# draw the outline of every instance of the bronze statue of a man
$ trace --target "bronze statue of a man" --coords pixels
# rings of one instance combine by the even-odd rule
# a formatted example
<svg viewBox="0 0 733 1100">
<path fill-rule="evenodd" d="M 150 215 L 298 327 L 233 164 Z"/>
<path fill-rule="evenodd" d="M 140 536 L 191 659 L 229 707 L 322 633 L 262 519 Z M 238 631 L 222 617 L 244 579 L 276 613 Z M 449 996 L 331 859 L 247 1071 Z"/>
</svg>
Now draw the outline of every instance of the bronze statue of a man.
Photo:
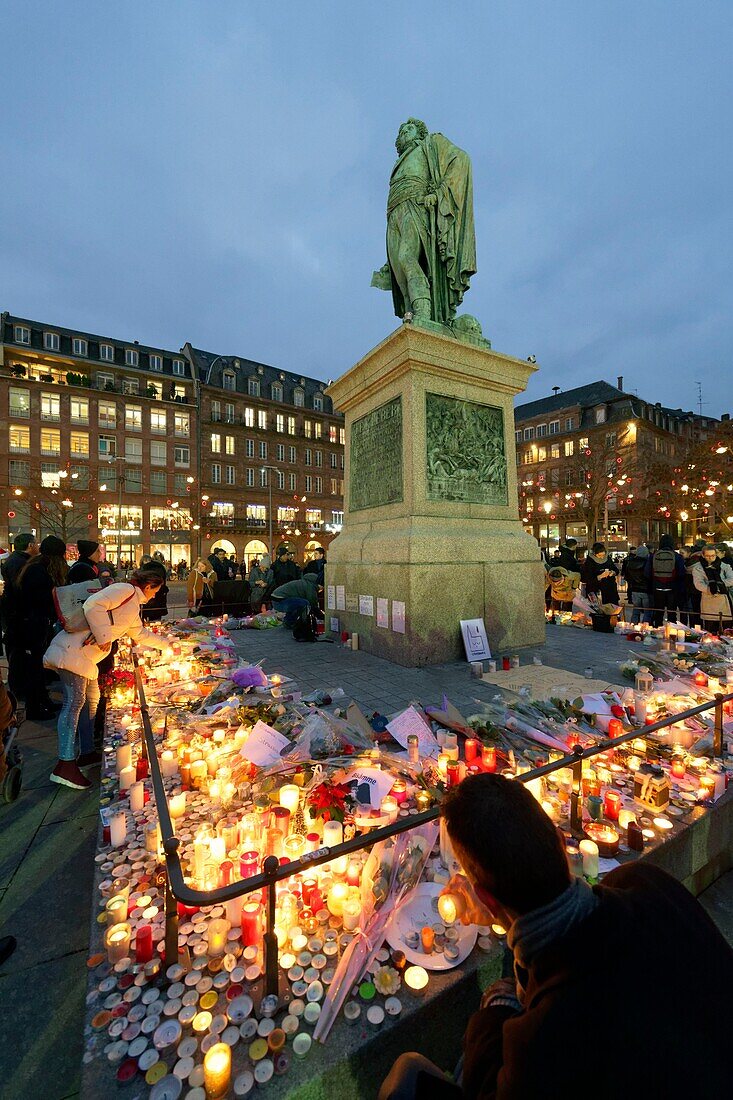
<svg viewBox="0 0 733 1100">
<path fill-rule="evenodd" d="M 471 162 L 467 154 L 438 133 L 430 134 L 422 121 L 410 118 L 400 127 L 396 142 L 397 160 L 391 174 L 387 208 L 387 264 L 373 275 L 372 285 L 392 291 L 396 316 L 431 321 L 450 325 L 476 268 Z"/>
</svg>

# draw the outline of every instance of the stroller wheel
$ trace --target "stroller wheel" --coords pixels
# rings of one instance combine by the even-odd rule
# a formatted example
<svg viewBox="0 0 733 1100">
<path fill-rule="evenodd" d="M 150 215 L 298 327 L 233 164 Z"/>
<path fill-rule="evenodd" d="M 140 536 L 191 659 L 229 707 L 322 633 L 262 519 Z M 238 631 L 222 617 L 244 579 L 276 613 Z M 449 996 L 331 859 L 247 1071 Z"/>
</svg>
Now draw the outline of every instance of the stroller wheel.
<svg viewBox="0 0 733 1100">
<path fill-rule="evenodd" d="M 13 803 L 19 796 L 22 785 L 22 770 L 19 765 L 9 768 L 2 786 L 2 797 L 6 803 Z"/>
</svg>

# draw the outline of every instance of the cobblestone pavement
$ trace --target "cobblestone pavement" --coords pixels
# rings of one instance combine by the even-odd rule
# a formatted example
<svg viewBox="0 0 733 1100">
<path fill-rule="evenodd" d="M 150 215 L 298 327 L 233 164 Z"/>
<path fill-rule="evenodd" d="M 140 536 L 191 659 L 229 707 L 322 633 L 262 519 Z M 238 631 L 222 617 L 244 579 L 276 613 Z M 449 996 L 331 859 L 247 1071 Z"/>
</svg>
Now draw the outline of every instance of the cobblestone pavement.
<svg viewBox="0 0 733 1100">
<path fill-rule="evenodd" d="M 25 723 L 20 732 L 25 758 L 23 791 L 17 803 L 0 806 L 0 934 L 16 935 L 19 947 L 0 972 L 0 1002 L 3 1006 L 3 1100 L 23 1100 L 41 1090 L 45 1100 L 64 1100 L 78 1095 L 80 1076 L 93 869 L 98 823 L 98 781 L 88 793 L 77 792 L 51 784 L 48 777 L 56 758 L 55 723 Z M 289 632 L 281 628 L 265 631 L 237 631 L 234 635 L 239 653 L 252 661 L 264 658 L 267 672 L 281 671 L 295 678 L 303 691 L 341 687 L 366 710 L 396 711 L 413 700 L 438 702 L 444 691 L 458 708 L 469 708 L 475 699 L 489 699 L 497 688 L 471 679 L 465 661 L 424 669 L 404 669 L 362 652 L 354 652 L 325 640 L 310 645 L 295 643 Z M 549 627 L 545 646 L 522 652 L 523 664 L 538 655 L 545 665 L 580 673 L 589 665 L 597 679 L 618 680 L 617 663 L 631 648 L 626 639 L 572 628 Z M 733 871 L 714 884 L 700 900 L 733 943 Z"/>
</svg>

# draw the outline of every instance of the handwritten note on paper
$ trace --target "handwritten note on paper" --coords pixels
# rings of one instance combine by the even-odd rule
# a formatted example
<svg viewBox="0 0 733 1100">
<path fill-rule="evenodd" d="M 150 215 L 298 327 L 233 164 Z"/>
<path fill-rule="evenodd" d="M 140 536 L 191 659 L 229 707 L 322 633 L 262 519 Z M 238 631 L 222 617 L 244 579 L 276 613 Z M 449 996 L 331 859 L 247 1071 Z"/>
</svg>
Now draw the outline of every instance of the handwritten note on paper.
<svg viewBox="0 0 733 1100">
<path fill-rule="evenodd" d="M 377 626 L 381 628 L 388 629 L 389 625 L 389 603 L 388 599 L 378 597 L 376 603 Z"/>
<path fill-rule="evenodd" d="M 290 745 L 289 740 L 277 731 L 259 719 L 251 731 L 247 740 L 240 750 L 240 755 L 252 763 L 260 767 L 268 767 L 279 761 L 282 750 Z"/>
<path fill-rule="evenodd" d="M 364 616 L 373 617 L 374 613 L 374 597 L 370 595 L 359 595 L 359 613 Z"/>
<path fill-rule="evenodd" d="M 420 755 L 434 755 L 438 753 L 439 747 L 437 740 L 417 710 L 411 706 L 391 720 L 387 726 L 388 731 L 403 748 L 407 748 L 407 737 L 413 734 L 417 736 Z"/>
<path fill-rule="evenodd" d="M 336 610 L 346 610 L 345 593 L 345 586 L 337 585 L 336 588 Z"/>
<path fill-rule="evenodd" d="M 327 585 L 327 608 L 333 610 L 336 606 L 336 593 L 335 586 L 331 585 Z"/>
</svg>

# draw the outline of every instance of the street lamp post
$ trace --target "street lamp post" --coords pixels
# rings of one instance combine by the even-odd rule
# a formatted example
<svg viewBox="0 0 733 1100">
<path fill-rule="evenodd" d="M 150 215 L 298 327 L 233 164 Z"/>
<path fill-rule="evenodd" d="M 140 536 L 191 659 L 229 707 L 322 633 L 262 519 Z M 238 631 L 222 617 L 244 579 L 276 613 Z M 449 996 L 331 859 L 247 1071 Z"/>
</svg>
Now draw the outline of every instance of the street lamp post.
<svg viewBox="0 0 733 1100">
<path fill-rule="evenodd" d="M 268 476 L 267 480 L 268 486 L 268 519 L 269 541 L 269 553 L 272 562 L 274 549 L 273 544 L 273 529 L 272 506 L 272 483 L 271 472 L 279 472 L 277 467 L 265 464 L 261 468 L 262 471 L 268 471 Z"/>
<path fill-rule="evenodd" d="M 549 518 L 552 507 L 552 501 L 546 500 L 542 503 L 542 507 L 546 515 L 546 544 L 549 557 L 550 523 L 549 522 Z"/>
</svg>

